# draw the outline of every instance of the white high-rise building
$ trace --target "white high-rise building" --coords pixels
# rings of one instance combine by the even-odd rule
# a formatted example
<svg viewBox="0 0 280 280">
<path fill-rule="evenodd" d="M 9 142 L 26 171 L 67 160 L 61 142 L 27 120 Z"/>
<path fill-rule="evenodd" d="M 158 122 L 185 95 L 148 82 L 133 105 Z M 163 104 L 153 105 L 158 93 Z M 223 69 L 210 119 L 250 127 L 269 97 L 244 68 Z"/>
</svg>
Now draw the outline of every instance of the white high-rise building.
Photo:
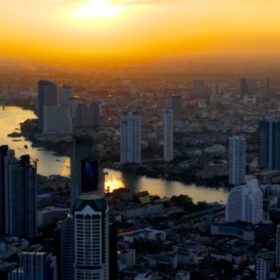
<svg viewBox="0 0 280 280">
<path fill-rule="evenodd" d="M 75 274 L 75 280 L 109 280 L 109 235 L 108 212 L 106 201 L 102 196 L 84 195 L 77 198 L 75 202 L 74 211 L 75 241 L 75 262 L 74 266 Z"/>
<path fill-rule="evenodd" d="M 259 186 L 257 179 L 253 179 L 248 181 L 246 185 L 243 185 L 235 187 L 230 191 L 226 208 L 226 218 L 227 222 L 233 222 L 242 221 L 253 224 L 257 224 L 261 222 L 263 218 L 263 196 Z"/>
<path fill-rule="evenodd" d="M 164 138 L 164 159 L 167 163 L 168 162 L 172 161 L 174 157 L 173 146 L 174 145 L 173 140 L 174 127 L 173 126 L 173 111 L 172 109 L 167 107 L 163 109 L 163 118 Z"/>
<path fill-rule="evenodd" d="M 244 183 L 245 182 L 246 168 L 246 138 L 241 136 L 234 136 L 229 138 L 229 183 L 232 185 L 240 185 Z"/>
<path fill-rule="evenodd" d="M 141 163 L 141 118 L 139 114 L 137 113 L 129 112 L 127 113 L 123 113 L 121 117 L 121 148 L 120 146 L 121 152 L 121 162 L 124 163 Z"/>
</svg>

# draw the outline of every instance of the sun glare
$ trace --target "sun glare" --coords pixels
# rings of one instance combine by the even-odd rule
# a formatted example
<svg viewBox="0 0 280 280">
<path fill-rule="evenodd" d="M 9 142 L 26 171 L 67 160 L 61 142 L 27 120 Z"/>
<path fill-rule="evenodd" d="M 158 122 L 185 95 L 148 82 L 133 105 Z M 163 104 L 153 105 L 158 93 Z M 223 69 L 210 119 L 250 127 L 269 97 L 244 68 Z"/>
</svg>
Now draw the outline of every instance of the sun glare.
<svg viewBox="0 0 280 280">
<path fill-rule="evenodd" d="M 113 192 L 113 191 L 121 188 L 125 188 L 125 186 L 123 182 L 124 181 L 120 181 L 122 180 L 116 178 L 115 176 L 111 176 L 110 178 L 106 178 L 105 183 L 105 192 L 108 193 Z"/>
<path fill-rule="evenodd" d="M 110 0 L 88 0 L 88 2 L 83 6 L 79 8 L 79 10 L 74 13 L 74 16 L 80 18 L 88 19 L 101 18 L 110 18 L 116 16 L 118 13 L 118 7 L 115 6 L 110 3 Z"/>
</svg>

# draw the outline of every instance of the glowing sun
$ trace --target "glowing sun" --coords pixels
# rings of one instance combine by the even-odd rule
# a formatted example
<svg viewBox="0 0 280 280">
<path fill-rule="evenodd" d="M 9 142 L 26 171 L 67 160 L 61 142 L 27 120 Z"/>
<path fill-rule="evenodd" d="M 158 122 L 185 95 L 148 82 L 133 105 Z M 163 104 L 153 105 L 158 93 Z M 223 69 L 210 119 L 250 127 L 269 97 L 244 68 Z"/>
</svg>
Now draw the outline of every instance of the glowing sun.
<svg viewBox="0 0 280 280">
<path fill-rule="evenodd" d="M 78 9 L 74 14 L 76 17 L 81 18 L 87 19 L 102 18 L 110 18 L 116 16 L 118 13 L 119 8 L 115 6 L 110 3 L 110 0 L 88 0 L 88 2 L 83 6 Z"/>
</svg>

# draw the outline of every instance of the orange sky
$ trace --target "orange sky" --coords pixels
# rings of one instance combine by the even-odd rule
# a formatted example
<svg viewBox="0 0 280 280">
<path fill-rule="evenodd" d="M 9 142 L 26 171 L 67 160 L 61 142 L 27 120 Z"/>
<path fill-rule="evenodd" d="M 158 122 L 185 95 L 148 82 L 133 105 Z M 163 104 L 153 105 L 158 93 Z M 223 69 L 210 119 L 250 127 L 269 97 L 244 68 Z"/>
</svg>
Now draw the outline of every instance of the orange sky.
<svg viewBox="0 0 280 280">
<path fill-rule="evenodd" d="M 140 58 L 201 55 L 220 55 L 224 56 L 245 55 L 280 56 L 280 19 L 279 15 L 280 7 L 280 0 L 111 0 L 0 0 L 0 52 L 2 56 L 28 58 L 39 58 L 59 60 L 101 59 L 130 58 Z"/>
</svg>

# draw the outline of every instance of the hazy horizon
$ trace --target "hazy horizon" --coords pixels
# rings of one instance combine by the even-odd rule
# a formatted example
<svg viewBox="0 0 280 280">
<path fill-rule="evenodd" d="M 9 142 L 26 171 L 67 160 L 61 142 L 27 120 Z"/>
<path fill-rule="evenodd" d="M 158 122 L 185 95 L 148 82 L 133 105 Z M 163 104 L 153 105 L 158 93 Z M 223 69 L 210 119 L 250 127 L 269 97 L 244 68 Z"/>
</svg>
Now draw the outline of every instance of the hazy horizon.
<svg viewBox="0 0 280 280">
<path fill-rule="evenodd" d="M 145 62 L 170 58 L 193 57 L 224 57 L 228 58 L 243 57 L 254 57 L 264 59 L 280 59 L 280 33 L 278 29 L 280 22 L 278 14 L 280 7 L 280 2 L 276 0 L 230 0 L 226 1 L 218 0 L 112 0 L 28 0 L 21 1 L 12 0 L 1 0 L 0 21 L 2 31 L 0 49 L 2 58 L 25 59 L 45 62 L 66 64 L 106 63 L 110 62 L 119 63 Z"/>
</svg>

